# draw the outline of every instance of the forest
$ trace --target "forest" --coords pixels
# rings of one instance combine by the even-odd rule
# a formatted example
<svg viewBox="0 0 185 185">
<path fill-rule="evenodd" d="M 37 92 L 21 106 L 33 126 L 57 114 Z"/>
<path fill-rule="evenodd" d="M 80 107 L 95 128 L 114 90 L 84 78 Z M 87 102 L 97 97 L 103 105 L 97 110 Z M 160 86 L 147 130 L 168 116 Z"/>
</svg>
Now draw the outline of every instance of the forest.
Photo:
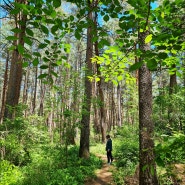
<svg viewBox="0 0 185 185">
<path fill-rule="evenodd" d="M 106 183 L 102 181 L 101 185 L 181 185 L 185 184 L 185 5 L 184 0 L 0 0 L 0 140 L 0 185 L 94 185 L 88 180 L 97 178 L 96 171 L 105 165 L 112 174 L 112 181 Z M 113 147 L 112 153 L 114 158 L 113 163 L 108 166 L 106 159 L 107 155 L 105 147 L 107 134 L 111 136 Z M 99 155 L 105 156 L 105 161 L 101 159 Z"/>
</svg>

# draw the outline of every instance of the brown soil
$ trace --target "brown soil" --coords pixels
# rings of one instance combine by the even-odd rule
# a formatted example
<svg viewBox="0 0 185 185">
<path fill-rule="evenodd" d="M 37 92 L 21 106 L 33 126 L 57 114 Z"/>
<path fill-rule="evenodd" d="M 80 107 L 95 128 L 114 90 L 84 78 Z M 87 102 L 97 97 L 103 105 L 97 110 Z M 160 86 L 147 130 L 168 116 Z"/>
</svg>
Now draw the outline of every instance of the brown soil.
<svg viewBox="0 0 185 185">
<path fill-rule="evenodd" d="M 177 185 L 185 185 L 185 164 L 175 164 L 173 168 L 172 174 L 173 172 L 174 175 L 174 184 Z"/>
<path fill-rule="evenodd" d="M 111 172 L 114 168 L 114 166 L 112 165 L 110 165 L 106 163 L 107 159 L 105 155 L 96 155 L 99 157 L 103 160 L 103 163 L 102 168 L 96 171 L 96 178 L 94 179 L 90 179 L 86 181 L 85 185 L 114 185 L 113 181 L 112 172 Z"/>
</svg>

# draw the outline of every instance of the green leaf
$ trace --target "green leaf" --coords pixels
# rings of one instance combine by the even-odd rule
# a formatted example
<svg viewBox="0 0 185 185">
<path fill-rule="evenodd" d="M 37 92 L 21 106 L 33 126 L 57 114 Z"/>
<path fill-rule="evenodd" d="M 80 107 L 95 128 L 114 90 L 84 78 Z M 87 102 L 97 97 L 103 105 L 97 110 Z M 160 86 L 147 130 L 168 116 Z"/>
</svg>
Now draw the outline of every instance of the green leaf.
<svg viewBox="0 0 185 185">
<path fill-rule="evenodd" d="M 79 40 L 80 40 L 81 36 L 81 34 L 77 31 L 75 31 L 75 38 Z"/>
<path fill-rule="evenodd" d="M 42 79 L 48 76 L 48 74 L 42 74 L 38 76 L 38 79 Z"/>
<path fill-rule="evenodd" d="M 41 57 L 41 54 L 38 52 L 33 52 L 33 54 L 34 56 Z"/>
<path fill-rule="evenodd" d="M 145 44 L 149 43 L 150 41 L 151 43 L 152 38 L 152 34 L 149 34 L 145 39 Z"/>
<path fill-rule="evenodd" d="M 157 69 L 157 61 L 155 59 L 151 59 L 151 60 L 147 62 L 147 66 L 150 70 L 154 70 Z"/>
<path fill-rule="evenodd" d="M 28 62 L 24 62 L 22 65 L 23 69 L 24 68 L 29 66 L 29 63 Z"/>
<path fill-rule="evenodd" d="M 44 39 L 44 42 L 48 43 L 49 45 L 50 43 L 50 41 L 46 39 Z"/>
<path fill-rule="evenodd" d="M 122 81 L 123 80 L 123 76 L 121 75 L 117 77 L 118 82 L 119 81 Z"/>
<path fill-rule="evenodd" d="M 29 54 L 24 52 L 23 56 L 25 57 L 23 58 L 32 59 L 32 56 Z"/>
<path fill-rule="evenodd" d="M 19 33 L 23 31 L 22 30 L 18 28 L 15 28 L 10 30 L 15 33 Z"/>
<path fill-rule="evenodd" d="M 129 71 L 131 72 L 138 69 L 142 66 L 143 62 L 136 62 L 136 63 L 131 66 L 130 65 Z"/>
<path fill-rule="evenodd" d="M 71 22 L 74 21 L 74 15 L 73 17 L 71 14 L 70 19 Z"/>
<path fill-rule="evenodd" d="M 158 57 L 161 59 L 166 59 L 168 57 L 167 53 L 162 53 L 162 52 L 158 54 Z"/>
<path fill-rule="evenodd" d="M 57 13 L 54 9 L 51 14 L 51 16 L 54 20 L 55 17 L 56 19 Z"/>
<path fill-rule="evenodd" d="M 97 35 L 96 37 L 95 35 L 92 39 L 93 42 L 96 42 L 98 39 Z"/>
<path fill-rule="evenodd" d="M 106 14 L 103 18 L 105 22 L 109 21 L 109 16 L 107 15 Z"/>
<path fill-rule="evenodd" d="M 98 44 L 99 49 L 100 48 L 103 48 L 105 46 L 109 46 L 110 44 L 108 40 L 104 39 L 100 40 L 100 42 Z"/>
<path fill-rule="evenodd" d="M 47 44 L 43 43 L 42 43 L 40 44 L 39 44 L 38 48 L 41 49 L 45 49 L 43 48 L 47 47 Z"/>
<path fill-rule="evenodd" d="M 28 35 L 33 37 L 34 35 L 33 31 L 30 29 L 26 28 L 26 32 Z"/>
<path fill-rule="evenodd" d="M 52 34 L 56 34 L 54 33 L 58 30 L 58 26 L 56 25 L 54 25 L 51 29 Z"/>
<path fill-rule="evenodd" d="M 8 40 L 13 40 L 11 41 L 16 40 L 17 40 L 17 37 L 15 36 L 9 36 L 5 38 Z"/>
<path fill-rule="evenodd" d="M 165 15 L 164 12 L 161 12 L 161 18 L 162 16 L 163 20 Z"/>
<path fill-rule="evenodd" d="M 118 84 L 119 83 L 115 80 L 112 80 L 113 84 L 117 86 Z"/>
<path fill-rule="evenodd" d="M 48 35 L 49 33 L 49 31 L 47 27 L 42 25 L 41 24 L 41 29 L 44 33 Z"/>
<path fill-rule="evenodd" d="M 13 45 L 9 47 L 9 50 L 12 51 L 17 48 L 16 47 L 16 46 Z"/>
<path fill-rule="evenodd" d="M 35 58 L 32 63 L 34 65 L 32 66 L 36 66 L 40 63 L 39 62 L 38 58 Z"/>
<path fill-rule="evenodd" d="M 48 69 L 48 65 L 41 65 L 40 68 L 43 69 Z"/>
<path fill-rule="evenodd" d="M 53 0 L 53 5 L 56 9 L 57 8 L 61 6 L 61 0 Z"/>
<path fill-rule="evenodd" d="M 59 60 L 57 61 L 56 62 L 56 63 L 58 66 L 62 64 L 62 62 L 63 61 Z"/>
<path fill-rule="evenodd" d="M 21 54 L 25 53 L 24 52 L 24 47 L 20 44 L 18 44 L 18 52 Z"/>
<path fill-rule="evenodd" d="M 43 59 L 45 62 L 49 62 L 51 60 L 46 57 L 43 57 Z"/>
<path fill-rule="evenodd" d="M 20 9 L 16 8 L 14 10 L 13 8 L 10 12 L 10 14 L 14 14 L 15 15 L 19 13 L 20 11 Z"/>
<path fill-rule="evenodd" d="M 27 37 L 25 35 L 23 39 L 25 43 L 31 46 L 32 45 L 32 41 Z"/>
<path fill-rule="evenodd" d="M 53 76 L 58 77 L 58 74 L 56 72 L 52 71 L 50 71 L 52 75 L 55 75 Z"/>
</svg>

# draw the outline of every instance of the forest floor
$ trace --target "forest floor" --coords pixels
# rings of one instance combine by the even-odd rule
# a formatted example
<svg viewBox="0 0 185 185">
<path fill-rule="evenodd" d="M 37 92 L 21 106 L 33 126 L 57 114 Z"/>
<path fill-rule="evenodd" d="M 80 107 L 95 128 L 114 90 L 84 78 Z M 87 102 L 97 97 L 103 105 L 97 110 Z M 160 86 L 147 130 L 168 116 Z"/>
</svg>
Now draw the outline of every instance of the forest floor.
<svg viewBox="0 0 185 185">
<path fill-rule="evenodd" d="M 107 159 L 106 155 L 98 154 L 97 155 L 98 157 L 102 159 L 103 163 L 102 168 L 97 170 L 96 173 L 96 178 L 94 179 L 90 179 L 86 181 L 85 185 L 115 185 L 113 181 L 113 177 L 112 172 L 115 168 L 114 165 L 111 165 L 107 164 Z"/>
<path fill-rule="evenodd" d="M 112 172 L 117 169 L 113 166 L 115 165 L 108 165 L 107 163 L 107 159 L 106 155 L 98 154 L 96 155 L 103 160 L 103 164 L 101 169 L 99 169 L 95 172 L 96 176 L 96 178 L 94 179 L 88 179 L 85 183 L 85 185 L 115 185 L 115 183 L 113 181 L 113 176 Z M 172 172 L 173 173 L 175 178 L 173 179 L 174 185 L 185 185 L 185 164 L 175 164 Z M 134 175 L 129 177 L 126 177 L 125 180 L 125 184 L 128 185 L 138 185 L 139 183 L 139 167 L 137 167 Z"/>
</svg>

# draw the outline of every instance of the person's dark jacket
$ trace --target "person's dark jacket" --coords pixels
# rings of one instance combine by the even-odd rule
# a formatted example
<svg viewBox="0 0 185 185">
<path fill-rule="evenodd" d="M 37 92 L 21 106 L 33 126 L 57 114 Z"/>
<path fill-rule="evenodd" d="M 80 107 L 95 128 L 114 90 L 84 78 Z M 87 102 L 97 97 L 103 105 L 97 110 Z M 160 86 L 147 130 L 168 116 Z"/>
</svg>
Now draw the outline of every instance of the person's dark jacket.
<svg viewBox="0 0 185 185">
<path fill-rule="evenodd" d="M 111 152 L 112 150 L 112 140 L 110 138 L 107 140 L 106 147 L 106 151 L 110 150 Z"/>
</svg>

